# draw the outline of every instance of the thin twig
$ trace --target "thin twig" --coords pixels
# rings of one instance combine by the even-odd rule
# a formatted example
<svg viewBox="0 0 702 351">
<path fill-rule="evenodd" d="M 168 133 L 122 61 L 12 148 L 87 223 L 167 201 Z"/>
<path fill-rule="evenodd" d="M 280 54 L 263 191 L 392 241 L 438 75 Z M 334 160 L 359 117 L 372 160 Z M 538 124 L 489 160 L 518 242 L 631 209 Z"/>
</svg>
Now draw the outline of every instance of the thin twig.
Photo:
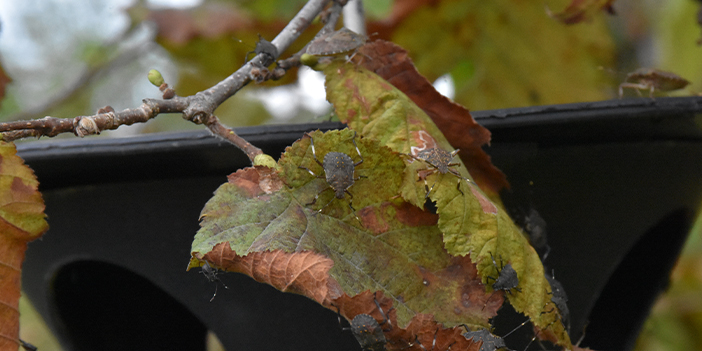
<svg viewBox="0 0 702 351">
<path fill-rule="evenodd" d="M 51 97 L 47 101 L 40 105 L 14 114 L 8 117 L 7 120 L 15 121 L 30 118 L 37 115 L 42 115 L 59 106 L 66 101 L 75 98 L 85 91 L 91 84 L 121 68 L 132 62 L 155 47 L 154 42 L 148 42 L 148 40 L 152 40 L 155 34 L 148 36 L 147 42 L 140 43 L 133 47 L 125 49 L 121 52 L 104 62 L 96 66 L 88 68 L 83 74 L 68 87 Z M 119 39 L 126 40 L 135 36 L 134 29 L 119 37 Z M 118 40 L 113 40 L 103 46 L 104 50 L 100 52 L 108 50 L 111 45 L 116 45 Z"/>
<path fill-rule="evenodd" d="M 315 39 L 328 34 L 334 32 L 335 26 L 342 12 L 344 4 L 338 2 L 334 2 L 326 19 L 325 18 L 326 23 L 323 27 L 315 36 Z M 300 60 L 302 55 L 307 52 L 307 48 L 311 43 L 307 43 L 302 49 L 287 59 L 278 61 L 278 69 L 282 69 L 286 71 L 294 67 L 299 67 L 301 64 Z M 275 76 L 281 75 L 279 74 Z"/>
<path fill-rule="evenodd" d="M 164 100 L 154 99 L 145 99 L 140 107 L 116 112 L 110 106 L 103 109 L 93 116 L 80 116 L 73 118 L 57 118 L 48 116 L 37 120 L 10 122 L 0 124 L 0 134 L 5 142 L 27 137 L 54 136 L 59 134 L 71 132 L 80 137 L 99 133 L 104 130 L 115 129 L 122 125 L 129 125 L 141 122 L 145 122 L 161 113 L 175 113 L 182 112 L 184 118 L 198 124 L 204 124 L 215 134 L 229 141 L 245 152 L 252 162 L 262 151 L 237 135 L 229 128 L 223 125 L 213 113 L 218 106 L 242 88 L 252 80 L 252 69 L 265 68 L 278 58 L 267 53 L 260 53 L 237 71 L 211 88 L 188 97 L 179 97 L 165 84 L 160 87 Z M 272 42 L 280 54 L 292 44 L 322 10 L 330 0 L 310 0 Z"/>
<path fill-rule="evenodd" d="M 194 95 L 190 105 L 184 112 L 184 118 L 198 123 L 202 123 L 206 117 L 212 114 L 214 109 L 233 95 L 251 81 L 251 70 L 255 67 L 266 67 L 278 58 L 270 55 L 261 53 L 234 73 L 207 90 L 198 93 Z M 294 40 L 298 38 L 302 31 L 308 27 L 314 18 L 321 12 L 324 7 L 330 0 L 310 0 L 271 43 L 277 48 L 278 54 L 284 52 Z"/>
</svg>

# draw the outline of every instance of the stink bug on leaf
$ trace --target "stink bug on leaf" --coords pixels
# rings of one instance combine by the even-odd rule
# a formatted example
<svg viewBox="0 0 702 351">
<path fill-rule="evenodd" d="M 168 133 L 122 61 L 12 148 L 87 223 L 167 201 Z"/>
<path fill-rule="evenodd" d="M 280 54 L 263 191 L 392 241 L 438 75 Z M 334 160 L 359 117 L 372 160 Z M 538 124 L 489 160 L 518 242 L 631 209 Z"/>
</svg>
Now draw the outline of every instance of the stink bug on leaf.
<svg viewBox="0 0 702 351">
<path fill-rule="evenodd" d="M 420 173 L 420 179 L 424 179 L 426 194 L 427 198 L 434 187 L 436 183 L 429 187 L 425 177 L 438 172 L 440 174 L 451 174 L 459 178 L 457 188 L 462 193 L 460 186 L 461 179 L 470 182 L 470 180 L 463 177 L 456 169 L 450 167 L 458 166 L 460 163 L 452 163 L 453 158 L 457 155 L 460 150 L 457 149 L 450 153 L 438 147 L 421 149 L 416 155 L 406 154 L 406 155 L 423 162 L 432 167 L 428 170 Z"/>
<path fill-rule="evenodd" d="M 317 178 L 325 178 L 329 186 L 317 194 L 314 198 L 308 205 L 315 204 L 320 194 L 325 191 L 330 189 L 334 190 L 336 199 L 344 199 L 346 194 L 350 196 L 349 205 L 355 216 L 356 211 L 352 205 L 353 196 L 348 190 L 361 176 L 354 178 L 355 168 L 363 162 L 363 158 L 355 141 L 356 134 L 355 131 L 352 141 L 360 159 L 361 160 L 355 163 L 349 155 L 338 152 L 328 152 L 324 157 L 321 163 L 317 158 L 313 139 L 310 135 L 310 142 L 314 159 L 323 169 L 325 176 L 317 175 L 307 167 L 299 166 L 300 169 L 304 169 Z M 319 213 L 331 203 L 334 199 L 333 197 L 330 201 L 317 211 Z"/>
<path fill-rule="evenodd" d="M 384 319 L 381 323 L 371 316 L 367 314 L 357 314 L 352 320 L 349 327 L 342 327 L 342 330 L 347 331 L 345 330 L 351 331 L 354 336 L 361 346 L 362 350 L 373 351 L 385 351 L 385 345 L 387 341 L 384 334 L 392 329 L 383 330 L 383 325 L 389 325 L 387 314 L 384 313 L 376 298 L 374 300 L 376 305 Z M 341 325 L 341 316 L 337 307 L 337 313 L 339 322 Z"/>
<path fill-rule="evenodd" d="M 559 281 L 555 279 L 555 275 L 553 271 L 550 277 L 547 273 L 545 276 L 551 287 L 551 291 L 552 295 L 551 300 L 557 309 L 558 307 L 561 322 L 568 333 L 570 333 L 570 327 L 569 310 L 567 304 L 568 298 L 564 289 L 562 285 Z"/>
<path fill-rule="evenodd" d="M 344 27 L 334 32 L 320 36 L 311 41 L 305 53 L 316 56 L 333 56 L 350 53 L 366 43 L 367 38 Z"/>
<path fill-rule="evenodd" d="M 638 95 L 641 96 L 639 89 L 649 90 L 649 97 L 653 98 L 654 91 L 671 91 L 681 89 L 691 83 L 683 78 L 673 73 L 649 68 L 641 68 L 628 74 L 624 83 L 620 84 L 619 89 L 619 98 L 622 98 L 624 88 L 631 88 L 635 89 Z"/>
<path fill-rule="evenodd" d="M 492 255 L 492 253 L 490 253 L 493 264 L 498 273 L 498 277 L 487 276 L 488 279 L 492 279 L 495 281 L 492 285 L 494 290 L 501 290 L 506 291 L 511 294 L 511 290 L 513 289 L 521 292 L 521 289 L 517 288 L 519 281 L 517 273 L 511 265 L 510 263 L 504 265 L 499 269 L 497 265 L 495 259 Z M 500 257 L 501 264 L 502 266 L 502 260 Z"/>
<path fill-rule="evenodd" d="M 479 351 L 494 351 L 501 348 L 507 348 L 503 338 L 496 336 L 491 333 L 486 329 L 482 329 L 475 331 L 471 331 L 465 324 L 461 325 L 468 331 L 462 335 L 467 339 L 471 339 L 475 342 L 481 342 L 481 345 Z"/>
</svg>

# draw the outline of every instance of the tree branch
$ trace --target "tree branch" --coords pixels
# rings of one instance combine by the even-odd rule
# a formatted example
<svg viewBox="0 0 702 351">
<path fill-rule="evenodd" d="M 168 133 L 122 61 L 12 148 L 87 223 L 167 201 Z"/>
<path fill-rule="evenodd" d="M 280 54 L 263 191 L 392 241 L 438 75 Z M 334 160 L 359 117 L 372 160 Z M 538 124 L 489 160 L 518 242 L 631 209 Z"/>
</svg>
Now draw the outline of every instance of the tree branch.
<svg viewBox="0 0 702 351">
<path fill-rule="evenodd" d="M 182 112 L 184 118 L 198 124 L 204 124 L 215 134 L 229 141 L 245 152 L 252 162 L 257 154 L 262 154 L 262 151 L 235 134 L 233 130 L 223 125 L 213 113 L 217 107 L 251 81 L 253 69 L 261 70 L 276 60 L 278 54 L 286 50 L 310 24 L 314 18 L 320 13 L 330 0 L 310 0 L 271 43 L 278 49 L 276 55 L 260 53 L 237 71 L 214 86 L 193 96 L 183 97 L 176 96 L 173 90 L 163 83 L 160 88 L 163 94 L 163 99 L 145 99 L 140 107 L 116 112 L 109 106 L 98 111 L 96 115 L 71 118 L 57 118 L 48 116 L 37 120 L 9 122 L 0 124 L 0 134 L 5 142 L 27 137 L 54 136 L 59 134 L 71 132 L 80 137 L 99 133 L 104 130 L 115 129 L 122 125 L 129 125 L 140 122 L 145 122 L 161 113 L 173 113 Z M 332 13 L 340 12 L 342 5 L 335 2 Z M 334 23 L 338 17 L 337 13 Z"/>
<path fill-rule="evenodd" d="M 214 86 L 193 96 L 190 106 L 184 112 L 184 118 L 199 123 L 206 117 L 212 114 L 214 109 L 233 95 L 251 81 L 251 70 L 255 67 L 267 67 L 278 58 L 264 53 L 258 55 L 234 73 Z M 330 0 L 310 0 L 271 43 L 277 48 L 277 53 L 279 54 L 285 51 L 311 23 L 314 18 L 321 12 L 324 7 Z"/>
</svg>

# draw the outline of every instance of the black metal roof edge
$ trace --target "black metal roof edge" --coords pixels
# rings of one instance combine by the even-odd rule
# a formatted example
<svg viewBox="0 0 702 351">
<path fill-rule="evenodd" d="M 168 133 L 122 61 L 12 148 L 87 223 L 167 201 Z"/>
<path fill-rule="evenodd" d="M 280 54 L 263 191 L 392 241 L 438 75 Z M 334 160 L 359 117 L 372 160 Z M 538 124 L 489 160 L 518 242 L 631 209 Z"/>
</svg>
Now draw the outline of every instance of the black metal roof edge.
<svg viewBox="0 0 702 351">
<path fill-rule="evenodd" d="M 200 146 L 224 147 L 233 145 L 215 136 L 207 130 L 194 131 L 155 133 L 119 138 L 66 139 L 62 140 L 24 143 L 17 145 L 18 153 L 26 160 L 45 159 L 68 153 L 96 156 L 103 155 L 147 153 Z M 236 133 L 249 142 L 256 144 L 262 141 L 282 138 L 293 140 L 300 138 L 307 131 L 318 129 L 327 130 L 344 128 L 344 124 L 324 122 L 326 123 L 304 124 L 270 125 L 236 128 Z"/>
<path fill-rule="evenodd" d="M 662 116 L 672 116 L 702 113 L 702 96 L 683 97 L 644 98 L 563 104 L 501 109 L 480 111 L 470 111 L 474 118 L 481 124 L 488 128 L 499 127 L 516 127 L 525 125 L 540 124 L 571 123 L 585 120 L 591 121 L 614 118 L 648 118 Z"/>
<path fill-rule="evenodd" d="M 702 112 L 702 96 L 676 98 L 649 98 L 603 101 L 479 111 L 471 112 L 477 121 L 490 130 L 528 126 L 573 123 L 614 119 L 644 119 L 665 116 L 673 117 L 694 115 Z M 18 145 L 18 152 L 25 160 L 34 159 L 45 159 L 67 154 L 96 155 L 133 154 L 172 150 L 176 148 L 191 148 L 197 146 L 226 147 L 232 145 L 216 137 L 206 130 L 198 131 L 158 133 L 122 138 L 91 138 L 87 140 L 70 139 L 24 143 Z M 236 128 L 237 134 L 253 144 L 279 139 L 295 140 L 301 137 L 304 132 L 317 129 L 327 130 L 344 128 L 344 124 L 329 122 L 318 123 L 273 125 Z"/>
</svg>

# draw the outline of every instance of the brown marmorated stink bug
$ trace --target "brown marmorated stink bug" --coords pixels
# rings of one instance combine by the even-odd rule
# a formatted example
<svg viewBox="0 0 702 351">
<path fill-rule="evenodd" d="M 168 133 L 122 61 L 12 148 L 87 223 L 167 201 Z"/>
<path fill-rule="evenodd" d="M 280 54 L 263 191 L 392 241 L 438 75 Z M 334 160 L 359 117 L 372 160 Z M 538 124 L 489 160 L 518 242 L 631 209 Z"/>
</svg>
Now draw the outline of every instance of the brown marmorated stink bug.
<svg viewBox="0 0 702 351">
<path fill-rule="evenodd" d="M 475 342 L 481 342 L 481 345 L 479 351 L 494 351 L 498 349 L 506 348 L 505 340 L 501 337 L 496 336 L 491 333 L 486 329 L 481 329 L 476 331 L 472 331 L 464 324 L 460 325 L 468 331 L 462 335 L 467 339 L 471 339 Z"/>
<path fill-rule="evenodd" d="M 654 91 L 658 90 L 663 92 L 681 89 L 691 83 L 683 78 L 673 73 L 649 68 L 641 68 L 628 74 L 625 80 L 625 82 L 619 85 L 619 98 L 623 98 L 623 88 L 631 88 L 635 89 L 638 95 L 642 96 L 639 89 L 644 89 L 649 90 L 649 97 L 653 98 Z"/>
<path fill-rule="evenodd" d="M 366 43 L 367 37 L 356 33 L 344 27 L 329 34 L 320 36 L 312 40 L 307 48 L 306 53 L 315 56 L 335 56 L 350 53 Z"/>
<path fill-rule="evenodd" d="M 567 304 L 568 298 L 563 286 L 559 281 L 555 279 L 555 274 L 552 270 L 552 275 L 544 274 L 551 288 L 551 302 L 555 305 L 559 312 L 559 318 L 564 327 L 569 334 L 570 331 L 570 322 L 569 309 Z"/>
<path fill-rule="evenodd" d="M 378 301 L 374 298 L 375 303 L 377 307 L 384 319 L 381 323 L 371 316 L 367 314 L 357 314 L 352 320 L 349 327 L 342 327 L 342 330 L 347 331 L 351 331 L 353 335 L 362 347 L 362 350 L 371 351 L 385 351 L 385 345 L 387 341 L 384 334 L 392 329 L 383 330 L 381 326 L 389 324 L 387 314 L 384 313 Z M 339 322 L 341 325 L 341 318 L 337 307 L 337 313 Z M 388 313 L 393 309 L 391 308 Z"/>
<path fill-rule="evenodd" d="M 245 62 L 248 62 L 248 58 L 250 54 L 254 53 L 255 55 L 264 54 L 268 56 L 265 60 L 274 60 L 278 56 L 278 52 L 277 47 L 270 42 L 265 39 L 259 34 L 259 39 L 255 47 L 255 51 L 250 51 L 246 53 Z"/>
<path fill-rule="evenodd" d="M 324 178 L 329 186 L 317 194 L 311 202 L 305 205 L 310 205 L 315 204 L 320 194 L 330 189 L 334 190 L 336 199 L 344 199 L 346 193 L 351 198 L 348 203 L 356 218 L 360 223 L 360 219 L 355 215 L 356 211 L 352 205 L 353 196 L 348 190 L 361 176 L 354 178 L 355 168 L 363 162 L 363 158 L 355 141 L 356 133 L 354 130 L 353 144 L 361 160 L 355 163 L 350 156 L 344 153 L 336 152 L 328 152 L 324 157 L 322 163 L 317 158 L 313 139 L 309 133 L 312 151 L 315 162 L 323 168 L 325 175 L 318 175 L 308 168 L 303 166 L 299 166 L 300 169 L 304 169 L 317 178 Z M 334 199 L 333 197 L 330 201 L 317 211 L 319 213 L 331 203 Z"/>
<path fill-rule="evenodd" d="M 494 256 L 490 253 L 493 265 L 498 273 L 498 277 L 487 276 L 487 279 L 491 279 L 495 281 L 492 285 L 493 290 L 500 290 L 507 291 L 511 296 L 511 290 L 513 289 L 521 292 L 521 289 L 517 288 L 519 281 L 517 273 L 509 262 L 505 265 L 502 265 L 502 258 L 500 257 L 501 264 L 502 268 L 498 268 Z"/>
<path fill-rule="evenodd" d="M 462 193 L 460 189 L 460 184 L 461 180 L 471 181 L 469 179 L 465 178 L 455 169 L 450 167 L 458 166 L 460 163 L 450 163 L 460 150 L 457 149 L 450 153 L 438 147 L 421 149 L 416 155 L 408 154 L 404 154 L 406 155 L 423 162 L 431 166 L 430 170 L 420 171 L 420 179 L 424 179 L 426 194 L 427 198 L 434 187 L 436 183 L 429 187 L 426 179 L 428 176 L 437 172 L 440 174 L 451 174 L 459 178 L 457 189 Z"/>
</svg>

